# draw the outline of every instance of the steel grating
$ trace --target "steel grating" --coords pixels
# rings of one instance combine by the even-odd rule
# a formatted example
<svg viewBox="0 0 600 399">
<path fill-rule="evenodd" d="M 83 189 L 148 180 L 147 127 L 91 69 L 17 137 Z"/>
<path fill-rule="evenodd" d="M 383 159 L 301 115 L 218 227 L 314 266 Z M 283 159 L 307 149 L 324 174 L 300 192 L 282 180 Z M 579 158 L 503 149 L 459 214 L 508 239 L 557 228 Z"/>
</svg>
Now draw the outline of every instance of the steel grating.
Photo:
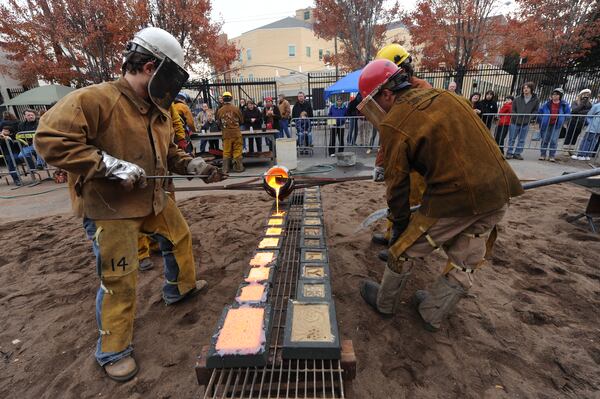
<svg viewBox="0 0 600 399">
<path fill-rule="evenodd" d="M 303 210 L 303 190 L 296 190 L 290 198 L 284 240 L 280 254 L 281 260 L 270 293 L 271 297 L 270 302 L 273 308 L 270 352 L 267 367 L 257 367 L 208 370 L 197 364 L 196 370 L 200 384 L 202 374 L 208 379 L 203 398 L 259 399 L 266 398 L 321 398 L 342 399 L 347 397 L 344 386 L 345 380 L 353 378 L 355 364 L 352 360 L 344 362 L 344 356 L 339 360 L 283 360 L 281 354 L 284 337 L 288 299 L 294 299 L 300 266 L 300 245 Z M 349 343 L 350 358 L 354 359 L 354 353 Z"/>
</svg>

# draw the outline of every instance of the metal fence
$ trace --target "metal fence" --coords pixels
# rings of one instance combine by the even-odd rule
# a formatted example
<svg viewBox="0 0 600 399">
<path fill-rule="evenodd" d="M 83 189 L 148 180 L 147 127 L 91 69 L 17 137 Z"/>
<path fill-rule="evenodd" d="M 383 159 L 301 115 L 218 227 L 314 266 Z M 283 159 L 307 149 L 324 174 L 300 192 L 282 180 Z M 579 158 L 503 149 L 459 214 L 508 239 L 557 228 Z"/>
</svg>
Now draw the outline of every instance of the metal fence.
<svg viewBox="0 0 600 399">
<path fill-rule="evenodd" d="M 218 98 L 225 91 L 232 93 L 234 105 L 239 105 L 239 99 L 252 100 L 258 103 L 262 102 L 265 97 L 272 97 L 276 103 L 277 93 L 277 84 L 275 80 L 271 78 L 259 79 L 241 79 L 211 80 L 205 79 L 188 81 L 184 86 L 183 89 L 191 94 L 193 100 L 192 108 L 202 103 L 207 103 L 209 107 L 215 109 L 218 105 Z"/>
</svg>

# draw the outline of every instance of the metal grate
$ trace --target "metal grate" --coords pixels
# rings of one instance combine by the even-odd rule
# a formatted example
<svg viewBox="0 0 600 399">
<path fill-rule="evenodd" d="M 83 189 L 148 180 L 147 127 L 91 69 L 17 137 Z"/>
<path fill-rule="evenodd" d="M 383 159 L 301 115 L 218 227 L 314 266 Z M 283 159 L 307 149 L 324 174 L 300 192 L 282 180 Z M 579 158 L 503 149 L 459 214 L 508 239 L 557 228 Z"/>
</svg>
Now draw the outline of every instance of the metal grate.
<svg viewBox="0 0 600 399">
<path fill-rule="evenodd" d="M 245 398 L 251 399 L 274 398 L 324 398 L 339 399 L 346 398 L 344 390 L 343 371 L 340 360 L 285 360 L 281 358 L 288 299 L 294 299 L 299 270 L 300 251 L 299 249 L 303 199 L 303 190 L 296 190 L 290 198 L 281 261 L 271 291 L 271 303 L 273 307 L 273 317 L 269 362 L 266 367 L 256 368 L 213 369 L 203 398 Z"/>
</svg>

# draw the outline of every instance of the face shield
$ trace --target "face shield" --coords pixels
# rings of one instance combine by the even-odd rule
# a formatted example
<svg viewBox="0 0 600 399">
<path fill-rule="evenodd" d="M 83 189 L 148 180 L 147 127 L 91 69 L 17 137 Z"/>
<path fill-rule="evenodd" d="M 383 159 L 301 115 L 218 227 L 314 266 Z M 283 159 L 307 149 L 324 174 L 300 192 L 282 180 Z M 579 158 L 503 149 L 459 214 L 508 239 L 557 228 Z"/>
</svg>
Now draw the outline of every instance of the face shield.
<svg viewBox="0 0 600 399">
<path fill-rule="evenodd" d="M 361 101 L 357 108 L 360 112 L 375 128 L 379 130 L 379 125 L 386 115 L 386 113 L 376 101 L 374 97 L 378 94 L 379 90 L 378 88 L 375 92 L 369 95 Z"/>
<path fill-rule="evenodd" d="M 148 90 L 151 101 L 158 107 L 165 111 L 168 110 L 177 95 L 189 77 L 188 73 L 176 63 L 167 56 L 159 64 L 149 82 L 148 86 Z"/>
</svg>

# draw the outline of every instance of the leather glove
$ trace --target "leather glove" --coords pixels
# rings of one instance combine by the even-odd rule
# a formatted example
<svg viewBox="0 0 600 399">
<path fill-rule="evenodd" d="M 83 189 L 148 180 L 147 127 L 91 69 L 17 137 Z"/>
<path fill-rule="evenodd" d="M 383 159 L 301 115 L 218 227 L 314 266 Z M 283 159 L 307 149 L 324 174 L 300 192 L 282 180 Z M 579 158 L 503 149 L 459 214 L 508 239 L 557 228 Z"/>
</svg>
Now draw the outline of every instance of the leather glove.
<svg viewBox="0 0 600 399">
<path fill-rule="evenodd" d="M 375 166 L 372 171 L 372 178 L 374 182 L 380 182 L 384 181 L 384 169 L 383 167 Z"/>
<path fill-rule="evenodd" d="M 188 142 L 184 139 L 177 141 L 177 145 L 181 150 L 186 151 L 188 146 Z"/>
<path fill-rule="evenodd" d="M 102 151 L 102 160 L 106 168 L 105 177 L 115 177 L 121 180 L 121 184 L 129 191 L 137 184 L 138 187 L 143 188 L 147 186 L 146 177 L 145 179 L 146 174 L 143 168 L 133 163 L 116 158 Z"/>
<path fill-rule="evenodd" d="M 206 183 L 212 183 L 224 180 L 224 176 L 218 168 L 212 165 L 207 164 L 202 158 L 198 157 L 193 159 L 189 162 L 187 166 L 187 170 L 188 174 L 193 175 L 206 175 L 208 176 L 201 179 Z"/>
</svg>

